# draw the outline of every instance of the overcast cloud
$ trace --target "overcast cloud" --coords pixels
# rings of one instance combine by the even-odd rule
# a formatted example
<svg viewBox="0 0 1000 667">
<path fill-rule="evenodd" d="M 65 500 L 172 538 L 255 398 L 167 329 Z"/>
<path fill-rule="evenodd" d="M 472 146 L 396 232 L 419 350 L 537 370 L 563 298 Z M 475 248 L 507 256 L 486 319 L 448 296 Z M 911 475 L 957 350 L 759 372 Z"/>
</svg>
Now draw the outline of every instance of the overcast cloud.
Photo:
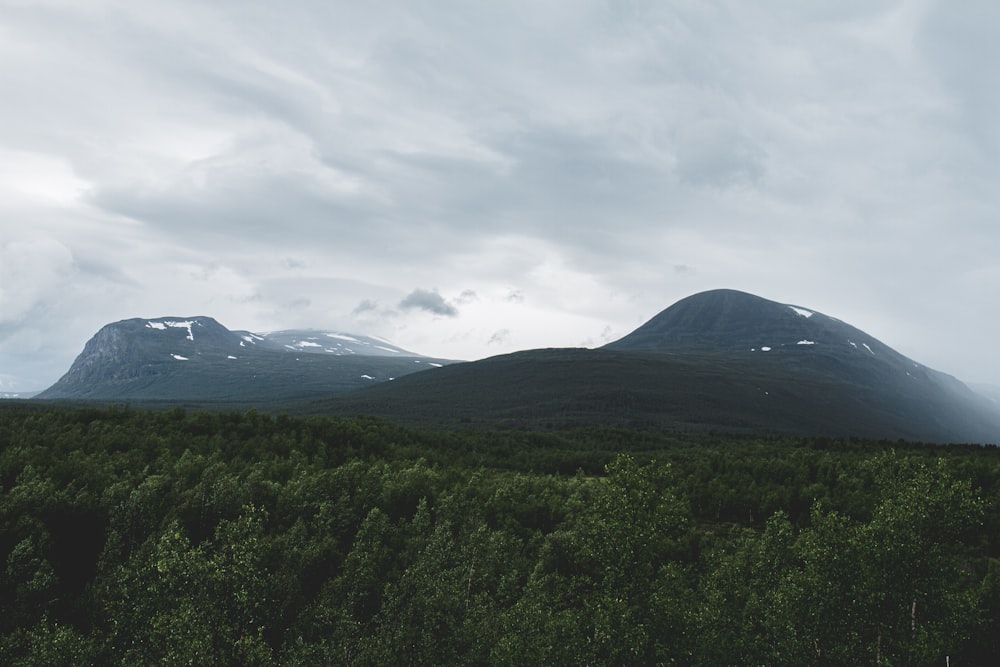
<svg viewBox="0 0 1000 667">
<path fill-rule="evenodd" d="M 0 391 L 42 389 L 58 379 L 100 325 L 130 317 L 211 315 L 233 329 L 327 328 L 386 337 L 405 348 L 435 356 L 470 359 L 530 347 L 596 345 L 620 337 L 680 298 L 705 289 L 729 287 L 820 310 L 861 328 L 921 362 L 969 381 L 1000 382 L 1000 120 L 995 64 L 1000 61 L 1000 3 L 867 0 L 815 2 L 553 1 L 260 2 L 0 0 Z"/>
<path fill-rule="evenodd" d="M 422 310 L 437 315 L 448 317 L 457 317 L 459 313 L 458 309 L 453 305 L 449 303 L 435 290 L 427 290 L 418 288 L 406 296 L 399 304 L 399 308 L 403 310 L 411 310 L 415 309 Z"/>
</svg>

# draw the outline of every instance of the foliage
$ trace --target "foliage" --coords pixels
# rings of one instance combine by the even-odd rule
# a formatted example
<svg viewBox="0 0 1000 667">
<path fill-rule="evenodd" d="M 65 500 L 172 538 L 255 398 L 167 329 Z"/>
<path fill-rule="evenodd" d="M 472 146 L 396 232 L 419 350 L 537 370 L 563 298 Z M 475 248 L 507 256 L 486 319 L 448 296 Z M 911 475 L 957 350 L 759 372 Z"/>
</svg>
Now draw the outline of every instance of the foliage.
<svg viewBox="0 0 1000 667">
<path fill-rule="evenodd" d="M 989 663 L 1000 635 L 1000 460 L 995 449 L 810 438 L 777 438 L 594 428 L 547 432 L 410 430 L 377 420 L 114 409 L 6 409 L 0 410 L 0 664 L 639 664 L 904 665 Z"/>
</svg>

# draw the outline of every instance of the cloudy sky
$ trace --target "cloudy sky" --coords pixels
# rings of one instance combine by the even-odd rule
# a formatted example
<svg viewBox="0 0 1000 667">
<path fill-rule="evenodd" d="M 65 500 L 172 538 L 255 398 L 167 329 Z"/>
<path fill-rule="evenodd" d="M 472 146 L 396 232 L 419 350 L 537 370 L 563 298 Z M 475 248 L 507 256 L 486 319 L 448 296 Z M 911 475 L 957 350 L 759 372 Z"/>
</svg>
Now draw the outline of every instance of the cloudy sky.
<svg viewBox="0 0 1000 667">
<path fill-rule="evenodd" d="M 910 357 L 968 381 L 1000 383 L 1000 84 L 1000 4 L 993 0 L 933 1 L 470 0 L 264 1 L 0 0 L 0 391 L 42 389 L 59 378 L 98 327 L 129 317 L 209 315 L 233 329 L 324 328 L 383 336 L 414 352 L 468 360 L 535 346 L 596 346 L 624 335 L 678 299 L 702 290 L 726 286 L 822 311 L 860 327 Z"/>
</svg>

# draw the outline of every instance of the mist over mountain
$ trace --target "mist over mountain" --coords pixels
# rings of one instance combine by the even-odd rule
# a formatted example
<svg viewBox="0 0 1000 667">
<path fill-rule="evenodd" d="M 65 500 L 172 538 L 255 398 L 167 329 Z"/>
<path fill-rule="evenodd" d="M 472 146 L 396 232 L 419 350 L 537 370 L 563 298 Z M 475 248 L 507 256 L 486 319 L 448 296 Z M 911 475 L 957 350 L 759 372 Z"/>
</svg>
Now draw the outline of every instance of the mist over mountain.
<svg viewBox="0 0 1000 667">
<path fill-rule="evenodd" d="M 975 392 L 986 398 L 1000 410 L 1000 386 L 991 384 L 976 383 L 967 385 Z"/>
</svg>

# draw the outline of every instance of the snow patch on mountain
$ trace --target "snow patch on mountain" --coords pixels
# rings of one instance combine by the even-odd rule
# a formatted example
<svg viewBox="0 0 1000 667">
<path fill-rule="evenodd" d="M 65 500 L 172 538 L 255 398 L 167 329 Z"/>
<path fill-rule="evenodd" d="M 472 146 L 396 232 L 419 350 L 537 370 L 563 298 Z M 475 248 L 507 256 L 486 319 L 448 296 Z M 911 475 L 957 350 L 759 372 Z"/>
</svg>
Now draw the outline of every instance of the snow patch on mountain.
<svg viewBox="0 0 1000 667">
<path fill-rule="evenodd" d="M 807 318 L 811 317 L 815 312 L 796 306 L 788 305 L 789 308 L 795 312 L 800 316 Z"/>
<path fill-rule="evenodd" d="M 147 321 L 146 326 L 148 328 L 159 330 L 165 330 L 168 328 L 182 328 L 188 331 L 187 340 L 194 341 L 192 326 L 198 322 L 194 321 L 168 321 Z"/>
<path fill-rule="evenodd" d="M 346 335 L 333 333 L 325 333 L 324 335 L 331 338 L 342 340 L 355 343 L 362 343 L 359 339 Z"/>
</svg>

